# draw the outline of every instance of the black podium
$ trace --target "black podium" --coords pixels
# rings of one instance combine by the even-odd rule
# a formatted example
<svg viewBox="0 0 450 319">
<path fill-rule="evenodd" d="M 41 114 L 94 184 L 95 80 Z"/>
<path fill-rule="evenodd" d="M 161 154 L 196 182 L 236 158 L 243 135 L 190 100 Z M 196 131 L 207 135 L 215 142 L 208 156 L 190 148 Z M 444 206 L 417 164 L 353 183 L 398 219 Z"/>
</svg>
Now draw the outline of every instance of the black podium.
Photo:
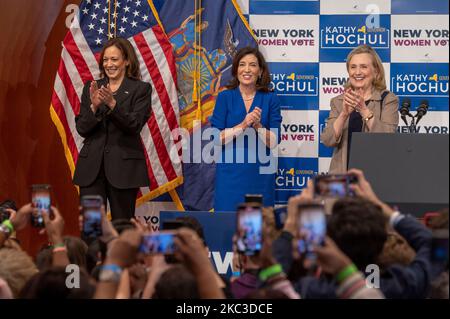
<svg viewBox="0 0 450 319">
<path fill-rule="evenodd" d="M 397 206 L 402 212 L 421 217 L 426 212 L 435 211 L 448 206 L 449 202 L 449 136 L 445 134 L 423 134 L 353 133 L 349 162 L 349 168 L 357 168 L 363 170 L 365 175 L 380 199 L 389 204 Z"/>
</svg>

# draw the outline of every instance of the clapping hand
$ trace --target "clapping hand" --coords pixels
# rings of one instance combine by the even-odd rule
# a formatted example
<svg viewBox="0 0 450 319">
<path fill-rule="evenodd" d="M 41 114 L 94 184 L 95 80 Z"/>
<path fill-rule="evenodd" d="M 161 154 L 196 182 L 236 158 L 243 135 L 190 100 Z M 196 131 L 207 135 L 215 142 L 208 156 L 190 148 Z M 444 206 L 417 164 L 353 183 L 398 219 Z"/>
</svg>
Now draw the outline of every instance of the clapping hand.
<svg viewBox="0 0 450 319">
<path fill-rule="evenodd" d="M 344 108 L 348 113 L 349 114 L 353 112 L 353 111 L 360 112 L 360 113 L 364 112 L 367 108 L 363 94 L 361 88 L 357 91 L 356 91 L 352 89 L 347 89 L 344 94 Z"/>
<path fill-rule="evenodd" d="M 89 92 L 90 93 L 91 107 L 92 111 L 95 113 L 100 106 L 102 102 L 101 97 L 100 99 L 99 89 L 96 81 L 95 80 L 91 82 Z"/>
<path fill-rule="evenodd" d="M 254 107 L 256 108 L 251 112 L 247 114 L 243 122 L 243 123 L 246 128 L 248 127 L 252 127 L 252 126 L 256 128 L 261 127 L 260 120 L 261 122 L 261 114 L 262 110 L 258 107 Z"/>
<path fill-rule="evenodd" d="M 104 86 L 101 87 L 98 92 L 99 92 L 99 96 L 101 101 L 107 105 L 110 109 L 113 109 L 114 108 L 116 104 L 116 100 L 114 98 L 112 90 L 110 88 L 109 82 L 108 85 L 106 87 Z"/>
</svg>

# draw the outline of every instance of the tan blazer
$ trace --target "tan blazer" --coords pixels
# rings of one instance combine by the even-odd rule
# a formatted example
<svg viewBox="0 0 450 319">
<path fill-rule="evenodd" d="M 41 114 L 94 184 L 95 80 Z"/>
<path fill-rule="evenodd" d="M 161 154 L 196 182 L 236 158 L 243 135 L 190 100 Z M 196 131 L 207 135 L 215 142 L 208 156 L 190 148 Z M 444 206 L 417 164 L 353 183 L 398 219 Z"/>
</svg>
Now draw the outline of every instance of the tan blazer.
<svg viewBox="0 0 450 319">
<path fill-rule="evenodd" d="M 347 164 L 348 124 L 348 119 L 345 124 L 340 138 L 336 139 L 335 133 L 333 125 L 343 108 L 343 100 L 344 94 L 334 97 L 331 101 L 331 110 L 324 129 L 321 135 L 321 140 L 324 145 L 335 148 L 333 154 L 329 170 L 329 174 L 344 174 L 347 170 Z M 399 100 L 397 96 L 391 92 L 387 94 L 383 102 L 382 111 L 380 116 L 380 105 L 382 92 L 375 90 L 367 107 L 374 113 L 374 121 L 371 132 L 388 133 L 392 133 L 396 132 L 399 120 L 398 108 L 399 104 Z M 362 132 L 369 132 L 367 125 L 363 122 Z"/>
</svg>

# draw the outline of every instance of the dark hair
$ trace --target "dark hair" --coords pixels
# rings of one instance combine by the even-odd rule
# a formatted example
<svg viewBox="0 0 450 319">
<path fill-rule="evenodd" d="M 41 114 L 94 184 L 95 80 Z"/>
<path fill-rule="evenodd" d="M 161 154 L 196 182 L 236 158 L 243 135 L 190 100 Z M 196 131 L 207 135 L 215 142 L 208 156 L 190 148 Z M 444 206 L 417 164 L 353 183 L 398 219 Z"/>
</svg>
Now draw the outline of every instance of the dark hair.
<svg viewBox="0 0 450 319">
<path fill-rule="evenodd" d="M 138 59 L 134 49 L 130 42 L 126 39 L 118 37 L 119 38 L 113 38 L 106 42 L 100 54 L 99 63 L 98 61 L 99 66 L 100 74 L 103 79 L 106 75 L 103 65 L 103 60 L 106 49 L 112 46 L 117 47 L 121 52 L 124 59 L 130 63 L 126 68 L 126 76 L 130 78 L 137 79 L 141 79 L 141 76 Z"/>
<path fill-rule="evenodd" d="M 205 239 L 203 227 L 199 221 L 194 217 L 190 216 L 181 216 L 183 217 L 178 217 L 174 220 L 179 221 L 184 225 L 181 226 L 191 229 L 196 232 L 199 237 L 202 241 L 204 245 L 204 246 L 208 246 Z"/>
<path fill-rule="evenodd" d="M 25 285 L 19 294 L 19 298 L 24 299 L 90 299 L 93 297 L 95 290 L 95 286 L 90 281 L 89 277 L 81 267 L 80 272 L 80 284 L 79 288 L 75 289 L 68 288 L 66 285 L 67 274 L 64 267 L 52 267 L 33 276 Z"/>
<path fill-rule="evenodd" d="M 387 237 L 387 229 L 386 231 L 387 220 L 384 216 L 380 207 L 364 199 L 358 198 L 346 198 L 338 200 L 333 206 L 332 213 L 329 219 L 327 227 L 328 235 L 335 241 L 338 246 L 355 264 L 363 272 L 368 264 L 376 263 L 378 257 L 382 251 Z"/>
<path fill-rule="evenodd" d="M 75 264 L 82 268 L 86 269 L 87 264 L 86 261 L 86 255 L 88 250 L 88 246 L 84 241 L 77 237 L 71 236 L 64 236 L 63 239 L 65 245 L 67 249 L 67 253 L 69 260 L 71 264 Z M 40 250 L 36 256 L 36 264 L 39 270 L 42 271 L 52 266 L 53 255 L 51 246 L 45 245 Z"/>
<path fill-rule="evenodd" d="M 178 264 L 173 266 L 164 272 L 156 284 L 154 293 L 151 299 L 199 299 L 197 284 L 194 275 L 189 272 L 185 266 Z"/>
<path fill-rule="evenodd" d="M 233 59 L 232 68 L 232 78 L 229 83 L 226 87 L 229 89 L 236 89 L 239 85 L 239 81 L 237 77 L 238 70 L 240 61 L 247 55 L 252 55 L 256 56 L 260 68 L 262 72 L 256 84 L 256 90 L 258 91 L 269 92 L 270 90 L 269 86 L 271 82 L 270 74 L 269 69 L 264 57 L 260 51 L 256 48 L 250 47 L 244 47 L 237 52 Z"/>
</svg>

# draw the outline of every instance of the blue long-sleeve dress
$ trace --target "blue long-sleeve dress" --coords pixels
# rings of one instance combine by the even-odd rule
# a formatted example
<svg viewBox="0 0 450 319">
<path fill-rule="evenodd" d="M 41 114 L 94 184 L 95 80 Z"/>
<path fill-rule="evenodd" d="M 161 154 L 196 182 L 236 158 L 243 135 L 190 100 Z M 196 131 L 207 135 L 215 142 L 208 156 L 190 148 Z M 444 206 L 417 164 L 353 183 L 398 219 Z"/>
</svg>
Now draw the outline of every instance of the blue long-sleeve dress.
<svg viewBox="0 0 450 319">
<path fill-rule="evenodd" d="M 270 151 L 259 138 L 259 144 L 257 134 L 253 135 L 257 143 L 249 143 L 248 139 L 244 134 L 222 147 L 221 162 L 217 162 L 214 201 L 214 211 L 235 211 L 238 204 L 244 202 L 245 194 L 263 194 L 264 206 L 273 206 L 275 197 L 275 178 L 277 163 L 277 158 L 270 155 Z M 244 101 L 238 88 L 230 90 L 225 90 L 218 95 L 213 114 L 210 119 L 212 127 L 222 130 L 226 128 L 231 128 L 241 123 L 245 118 L 247 114 Z M 248 112 L 252 112 L 258 106 L 261 110 L 261 125 L 267 129 L 276 129 L 278 140 L 281 122 L 280 102 L 275 93 L 258 91 Z M 269 166 L 269 154 L 275 166 L 271 174 L 262 174 L 260 168 Z M 224 163 L 225 157 L 229 155 L 233 150 L 233 163 Z M 258 156 L 258 152 L 262 154 L 266 156 Z M 238 162 L 240 156 L 242 160 Z M 254 130 L 249 128 L 246 130 Z"/>
</svg>

